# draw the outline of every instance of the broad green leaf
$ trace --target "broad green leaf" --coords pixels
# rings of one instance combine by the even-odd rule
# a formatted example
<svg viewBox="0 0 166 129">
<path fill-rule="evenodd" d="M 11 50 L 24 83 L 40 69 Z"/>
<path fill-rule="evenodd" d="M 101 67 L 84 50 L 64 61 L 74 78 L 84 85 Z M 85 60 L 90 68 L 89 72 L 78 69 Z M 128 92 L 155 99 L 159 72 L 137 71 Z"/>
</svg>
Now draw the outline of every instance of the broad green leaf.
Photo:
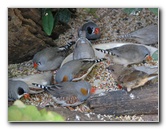
<svg viewBox="0 0 166 129">
<path fill-rule="evenodd" d="M 8 121 L 21 121 L 22 119 L 23 114 L 22 113 L 17 106 L 10 106 L 8 109 Z"/>
<path fill-rule="evenodd" d="M 40 112 L 38 110 L 35 106 L 29 105 L 31 106 L 27 106 L 26 108 L 22 110 L 24 114 L 24 116 L 31 116 L 31 119 L 34 120 L 40 120 L 41 116 Z"/>
<path fill-rule="evenodd" d="M 154 61 L 158 61 L 158 50 L 156 50 L 152 55 L 152 57 Z"/>
<path fill-rule="evenodd" d="M 58 20 L 65 23 L 68 23 L 71 17 L 71 12 L 67 9 L 61 9 L 58 13 Z"/>
<path fill-rule="evenodd" d="M 48 111 L 44 116 L 43 114 L 43 119 L 44 117 L 45 121 L 58 121 L 56 122 L 64 121 L 64 118 L 60 115 L 52 111 Z"/>
<path fill-rule="evenodd" d="M 51 11 L 51 9 L 46 9 L 48 10 L 45 10 L 44 14 L 42 16 L 42 23 L 43 29 L 46 33 L 46 34 L 50 36 L 52 32 L 54 25 L 54 19 L 53 15 Z"/>
<path fill-rule="evenodd" d="M 55 112 L 51 111 L 46 111 L 46 109 L 43 109 L 39 111 L 36 107 L 37 106 L 28 105 L 22 106 L 20 106 L 20 102 L 21 104 L 22 105 L 24 104 L 19 100 L 18 100 L 14 102 L 15 104 L 15 105 L 8 107 L 8 120 L 11 121 L 59 121 L 57 122 L 62 121 L 66 120 L 59 114 Z"/>
<path fill-rule="evenodd" d="M 20 108 L 25 108 L 26 106 L 22 101 L 18 100 L 17 100 L 12 104 Z"/>
<path fill-rule="evenodd" d="M 149 8 L 150 11 L 154 13 L 154 14 L 158 16 L 158 8 Z"/>
<path fill-rule="evenodd" d="M 42 119 L 46 121 L 64 121 L 64 118 L 60 115 L 59 114 L 52 111 L 46 111 L 46 109 L 42 109 L 41 111 L 40 109 L 41 116 L 42 114 Z"/>
</svg>

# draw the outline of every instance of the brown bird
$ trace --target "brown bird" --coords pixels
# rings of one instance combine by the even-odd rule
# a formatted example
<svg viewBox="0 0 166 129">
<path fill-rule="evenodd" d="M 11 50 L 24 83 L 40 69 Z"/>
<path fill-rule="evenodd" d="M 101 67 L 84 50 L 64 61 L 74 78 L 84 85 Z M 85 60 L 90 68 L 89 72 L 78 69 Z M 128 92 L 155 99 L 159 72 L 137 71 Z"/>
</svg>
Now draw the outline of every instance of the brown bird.
<svg viewBox="0 0 166 129">
<path fill-rule="evenodd" d="M 117 64 L 112 64 L 114 65 L 110 65 L 107 69 L 112 73 L 113 77 L 117 82 L 120 86 L 125 87 L 126 87 L 128 92 L 132 91 L 130 90 L 141 86 L 142 86 L 147 82 L 157 77 L 159 75 L 155 73 L 153 74 L 148 74 L 145 72 L 137 70 L 131 67 L 132 68 L 124 67 L 123 65 Z"/>
</svg>

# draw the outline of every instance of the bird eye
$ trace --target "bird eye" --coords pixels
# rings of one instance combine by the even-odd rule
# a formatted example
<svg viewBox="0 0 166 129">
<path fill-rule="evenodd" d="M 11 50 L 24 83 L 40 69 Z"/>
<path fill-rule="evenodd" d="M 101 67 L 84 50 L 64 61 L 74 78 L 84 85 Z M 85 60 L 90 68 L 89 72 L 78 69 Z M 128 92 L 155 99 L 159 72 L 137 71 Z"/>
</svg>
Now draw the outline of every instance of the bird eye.
<svg viewBox="0 0 166 129">
<path fill-rule="evenodd" d="M 20 88 L 19 86 L 17 93 L 20 95 L 24 94 L 24 92 L 23 88 Z"/>
<path fill-rule="evenodd" d="M 88 26 L 87 31 L 89 34 L 92 34 L 93 28 L 89 27 Z"/>
<path fill-rule="evenodd" d="M 41 65 L 41 62 L 36 63 L 39 65 Z"/>
<path fill-rule="evenodd" d="M 111 69 L 112 72 L 114 72 L 114 69 Z"/>
</svg>

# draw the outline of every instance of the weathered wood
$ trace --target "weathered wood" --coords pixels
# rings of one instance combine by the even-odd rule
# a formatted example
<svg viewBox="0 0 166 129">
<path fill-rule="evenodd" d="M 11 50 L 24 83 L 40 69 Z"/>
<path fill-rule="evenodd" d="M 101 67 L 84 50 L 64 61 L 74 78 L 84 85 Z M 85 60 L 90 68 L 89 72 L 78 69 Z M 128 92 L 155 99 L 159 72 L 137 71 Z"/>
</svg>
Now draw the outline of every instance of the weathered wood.
<svg viewBox="0 0 166 129">
<path fill-rule="evenodd" d="M 158 84 L 150 84 L 152 85 L 136 88 L 138 89 L 133 89 L 132 91 L 128 93 L 127 91 L 123 90 L 122 90 L 107 92 L 106 95 L 102 96 L 95 95 L 90 97 L 87 101 L 88 105 L 89 105 L 93 112 L 102 114 L 121 115 L 130 115 L 149 114 L 158 114 L 158 108 L 159 110 L 158 103 Z"/>
</svg>

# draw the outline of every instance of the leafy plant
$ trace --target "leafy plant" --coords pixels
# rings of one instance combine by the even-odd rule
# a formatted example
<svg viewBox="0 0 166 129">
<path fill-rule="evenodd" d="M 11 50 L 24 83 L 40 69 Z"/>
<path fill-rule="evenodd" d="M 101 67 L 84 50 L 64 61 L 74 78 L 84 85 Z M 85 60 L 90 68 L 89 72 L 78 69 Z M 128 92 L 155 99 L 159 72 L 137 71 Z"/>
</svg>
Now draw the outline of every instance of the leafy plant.
<svg viewBox="0 0 166 129">
<path fill-rule="evenodd" d="M 12 106 L 8 107 L 8 120 L 11 121 L 52 121 L 57 122 L 64 121 L 64 118 L 62 116 L 55 112 L 51 111 L 47 111 L 44 109 L 43 109 L 39 111 L 36 107 L 31 105 L 27 105 L 23 104 L 20 100 L 16 100 Z"/>
<path fill-rule="evenodd" d="M 158 61 L 158 50 L 156 50 L 152 55 L 152 57 L 154 61 Z"/>
<path fill-rule="evenodd" d="M 143 9 L 141 8 L 126 8 L 122 10 L 124 11 L 124 12 L 130 15 L 135 15 Z"/>
<path fill-rule="evenodd" d="M 52 32 L 54 25 L 54 19 L 53 15 L 51 11 L 51 9 L 46 9 L 44 12 L 43 16 L 42 17 L 42 24 L 43 28 L 46 33 L 46 34 L 50 36 Z"/>
<path fill-rule="evenodd" d="M 137 13 L 138 12 L 142 11 L 143 8 L 124 8 L 123 11 L 128 14 L 131 15 L 136 15 Z M 158 8 L 147 8 L 156 15 L 158 15 Z"/>
<path fill-rule="evenodd" d="M 43 29 L 48 36 L 50 36 L 54 28 L 55 28 L 59 21 L 63 23 L 68 23 L 71 17 L 72 12 L 68 9 L 66 8 L 62 8 L 57 10 L 55 14 L 54 14 L 52 9 L 49 8 L 47 9 L 48 8 L 44 9 L 46 8 L 42 9 L 42 25 Z"/>
<path fill-rule="evenodd" d="M 96 15 L 97 8 L 84 8 L 84 9 L 87 13 L 91 14 L 97 18 L 99 17 Z"/>
<path fill-rule="evenodd" d="M 154 13 L 154 14 L 158 16 L 158 8 L 149 8 L 150 11 Z"/>
</svg>

